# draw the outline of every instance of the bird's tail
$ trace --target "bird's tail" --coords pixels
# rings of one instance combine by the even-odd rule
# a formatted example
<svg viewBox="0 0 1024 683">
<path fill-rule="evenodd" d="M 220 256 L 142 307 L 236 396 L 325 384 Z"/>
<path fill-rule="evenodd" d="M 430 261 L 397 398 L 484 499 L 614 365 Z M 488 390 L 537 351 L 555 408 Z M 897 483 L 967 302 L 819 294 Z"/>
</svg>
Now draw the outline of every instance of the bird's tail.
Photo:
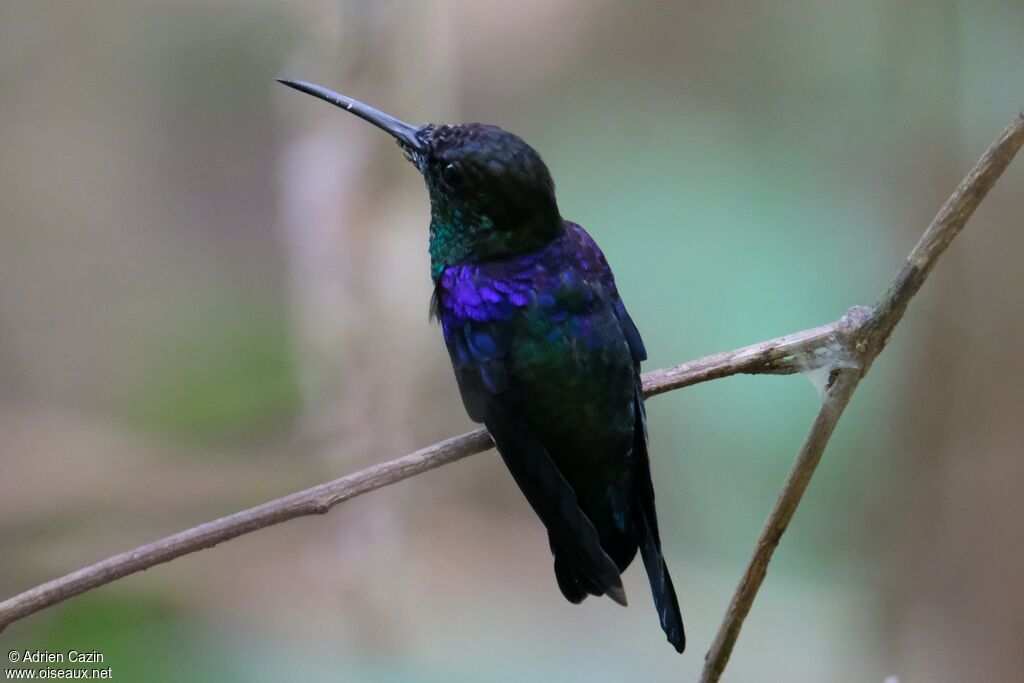
<svg viewBox="0 0 1024 683">
<path fill-rule="evenodd" d="M 681 613 L 673 584 L 664 559 L 655 526 L 648 520 L 645 512 L 641 511 L 637 522 L 638 542 L 640 551 L 648 576 L 655 604 L 663 630 L 668 640 L 678 652 L 682 653 L 685 648 L 685 633 Z"/>
<path fill-rule="evenodd" d="M 673 584 L 663 556 L 654 502 L 654 490 L 650 472 L 644 400 L 641 382 L 638 373 L 635 391 L 634 407 L 636 423 L 634 435 L 635 478 L 637 503 L 634 514 L 634 530 L 638 546 L 647 572 L 660 622 L 668 640 L 680 654 L 685 650 L 685 634 L 681 613 Z"/>
</svg>

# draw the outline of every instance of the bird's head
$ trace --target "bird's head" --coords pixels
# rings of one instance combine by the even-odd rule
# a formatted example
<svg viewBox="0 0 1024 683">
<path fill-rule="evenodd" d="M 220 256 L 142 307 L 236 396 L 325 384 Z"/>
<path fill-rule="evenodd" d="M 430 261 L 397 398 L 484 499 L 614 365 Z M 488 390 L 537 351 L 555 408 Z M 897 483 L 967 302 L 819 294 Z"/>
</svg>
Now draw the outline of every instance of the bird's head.
<svg viewBox="0 0 1024 683">
<path fill-rule="evenodd" d="M 351 98 L 302 81 L 279 80 L 283 84 L 341 107 L 391 134 L 424 177 L 431 201 L 430 248 L 432 273 L 435 278 L 449 265 L 486 262 L 536 250 L 558 235 L 563 228 L 550 172 L 536 151 L 517 136 L 495 126 L 479 124 L 413 126 Z"/>
</svg>

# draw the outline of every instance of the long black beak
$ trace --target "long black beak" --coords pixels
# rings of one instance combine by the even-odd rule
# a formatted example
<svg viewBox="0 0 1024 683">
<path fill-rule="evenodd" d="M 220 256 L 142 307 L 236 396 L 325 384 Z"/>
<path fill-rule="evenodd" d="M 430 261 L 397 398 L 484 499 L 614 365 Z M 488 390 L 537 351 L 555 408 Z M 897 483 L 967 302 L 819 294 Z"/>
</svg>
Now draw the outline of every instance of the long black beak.
<svg viewBox="0 0 1024 683">
<path fill-rule="evenodd" d="M 345 110 L 365 120 L 390 134 L 406 147 L 416 151 L 423 151 L 424 146 L 417 136 L 418 128 L 389 115 L 361 102 L 341 94 L 307 82 L 287 79 L 276 79 L 279 83 L 328 102 Z"/>
</svg>

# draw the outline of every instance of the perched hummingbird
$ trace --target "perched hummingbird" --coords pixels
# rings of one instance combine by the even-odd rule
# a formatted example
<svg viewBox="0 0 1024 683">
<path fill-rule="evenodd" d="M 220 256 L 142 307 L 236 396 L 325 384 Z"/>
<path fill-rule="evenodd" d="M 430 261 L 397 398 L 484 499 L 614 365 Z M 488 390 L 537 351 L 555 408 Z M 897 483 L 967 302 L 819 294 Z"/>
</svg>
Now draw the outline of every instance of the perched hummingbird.
<svg viewBox="0 0 1024 683">
<path fill-rule="evenodd" d="M 661 623 L 669 642 L 681 653 L 685 645 L 684 629 L 674 588 L 661 550 L 650 470 L 640 364 L 647 356 L 639 332 L 625 309 L 604 254 L 583 228 L 560 217 L 550 172 L 536 151 L 517 136 L 494 126 L 478 124 L 413 126 L 351 98 L 303 81 L 279 80 L 282 84 L 334 104 L 391 134 L 425 179 L 431 202 L 429 250 L 434 291 L 431 308 L 440 323 L 466 411 L 472 420 L 486 425 L 508 469 L 547 530 L 559 589 L 570 602 L 579 603 L 588 595 L 605 596 L 626 605 L 621 575 L 640 549 Z"/>
</svg>

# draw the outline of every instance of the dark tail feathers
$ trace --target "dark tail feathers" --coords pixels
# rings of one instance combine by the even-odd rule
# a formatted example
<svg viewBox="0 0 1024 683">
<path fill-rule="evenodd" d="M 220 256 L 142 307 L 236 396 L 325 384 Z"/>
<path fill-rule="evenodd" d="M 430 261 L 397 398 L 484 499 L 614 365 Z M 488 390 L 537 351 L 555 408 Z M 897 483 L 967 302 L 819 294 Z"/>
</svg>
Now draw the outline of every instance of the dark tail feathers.
<svg viewBox="0 0 1024 683">
<path fill-rule="evenodd" d="M 649 522 L 645 513 L 641 510 L 637 520 L 637 538 L 641 555 L 648 575 L 656 609 L 663 629 L 669 642 L 673 645 L 677 652 L 682 653 L 685 648 L 685 634 L 681 613 L 673 584 L 661 551 L 660 542 L 653 527 Z"/>
<path fill-rule="evenodd" d="M 573 604 L 579 604 L 589 595 L 601 596 L 605 594 L 620 605 L 626 606 L 627 602 L 624 590 L 621 585 L 617 586 L 602 587 L 587 579 L 586 574 L 578 572 L 573 566 L 570 558 L 565 552 L 560 550 L 554 538 L 549 535 L 549 542 L 554 558 L 554 569 L 558 585 L 564 597 Z"/>
</svg>

